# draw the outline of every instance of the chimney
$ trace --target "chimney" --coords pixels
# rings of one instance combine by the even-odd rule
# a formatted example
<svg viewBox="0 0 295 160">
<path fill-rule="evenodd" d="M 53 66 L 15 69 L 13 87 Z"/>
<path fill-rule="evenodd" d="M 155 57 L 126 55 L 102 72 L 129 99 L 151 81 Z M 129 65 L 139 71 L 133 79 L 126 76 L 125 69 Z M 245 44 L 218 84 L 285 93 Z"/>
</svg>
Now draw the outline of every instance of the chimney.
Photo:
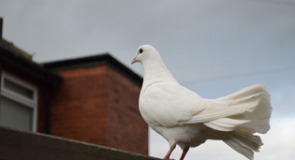
<svg viewBox="0 0 295 160">
<path fill-rule="evenodd" d="M 0 40 L 2 40 L 2 35 L 3 23 L 3 19 L 4 18 L 0 17 Z"/>
</svg>

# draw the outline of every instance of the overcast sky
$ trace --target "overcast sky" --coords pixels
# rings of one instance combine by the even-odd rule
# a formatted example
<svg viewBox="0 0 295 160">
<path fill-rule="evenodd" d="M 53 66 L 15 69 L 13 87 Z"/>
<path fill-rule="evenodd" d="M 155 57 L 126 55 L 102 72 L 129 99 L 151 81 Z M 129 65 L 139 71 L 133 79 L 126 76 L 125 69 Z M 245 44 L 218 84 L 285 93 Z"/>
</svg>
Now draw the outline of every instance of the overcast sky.
<svg viewBox="0 0 295 160">
<path fill-rule="evenodd" d="M 157 48 L 169 69 L 177 80 L 186 87 L 194 91 L 205 98 L 216 98 L 229 94 L 247 86 L 257 83 L 265 84 L 272 97 L 273 112 L 271 122 L 272 129 L 265 135 L 261 136 L 264 143 L 259 153 L 255 153 L 255 160 L 293 160 L 295 156 L 295 49 L 295 1 L 271 0 L 184 0 L 180 1 L 166 0 L 151 0 L 147 1 L 139 0 L 61 0 L 0 0 L 0 16 L 4 18 L 4 28 L 3 37 L 29 53 L 34 54 L 35 62 L 42 62 L 81 57 L 108 52 L 138 74 L 142 75 L 142 66 L 138 64 L 131 66 L 130 63 L 133 58 L 138 47 L 143 44 L 150 44 Z M 247 160 L 220 141 L 207 141 L 206 143 L 189 151 L 186 160 L 200 159 L 205 160 Z M 169 148 L 168 143 L 154 132 L 150 130 L 150 156 L 164 157 Z M 176 159 L 180 157 L 181 151 L 178 147 L 172 157 Z"/>
</svg>

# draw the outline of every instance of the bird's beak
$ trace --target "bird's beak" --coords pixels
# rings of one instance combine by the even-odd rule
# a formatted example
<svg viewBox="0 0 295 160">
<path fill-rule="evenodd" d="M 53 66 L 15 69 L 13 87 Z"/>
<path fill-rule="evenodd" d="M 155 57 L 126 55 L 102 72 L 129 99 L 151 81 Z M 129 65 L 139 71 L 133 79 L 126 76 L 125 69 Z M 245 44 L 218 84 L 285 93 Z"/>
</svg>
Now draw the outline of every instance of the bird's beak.
<svg viewBox="0 0 295 160">
<path fill-rule="evenodd" d="M 131 63 L 131 65 L 137 62 L 136 58 L 138 57 L 134 57 L 134 58 Z"/>
</svg>

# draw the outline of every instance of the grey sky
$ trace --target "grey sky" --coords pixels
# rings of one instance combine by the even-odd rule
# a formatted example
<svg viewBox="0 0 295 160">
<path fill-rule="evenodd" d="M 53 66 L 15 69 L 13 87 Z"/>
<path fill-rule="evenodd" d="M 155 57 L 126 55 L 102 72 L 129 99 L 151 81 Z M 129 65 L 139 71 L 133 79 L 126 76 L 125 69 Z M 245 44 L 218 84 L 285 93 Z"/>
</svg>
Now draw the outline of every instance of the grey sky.
<svg viewBox="0 0 295 160">
<path fill-rule="evenodd" d="M 257 83 L 264 83 L 272 96 L 272 103 L 274 108 L 273 117 L 271 121 L 273 127 L 268 135 L 262 136 L 265 145 L 261 148 L 261 153 L 256 154 L 256 159 L 276 159 L 284 155 L 284 160 L 291 160 L 294 156 L 295 145 L 290 144 L 291 140 L 295 141 L 295 130 L 290 128 L 295 126 L 295 17 L 295 1 L 247 0 L 185 0 L 181 1 L 163 0 L 152 0 L 148 1 L 138 0 L 119 1 L 111 0 L 62 0 L 0 0 L 0 16 L 4 18 L 4 37 L 26 51 L 35 54 L 34 61 L 41 62 L 79 57 L 108 52 L 134 71 L 142 75 L 142 67 L 138 64 L 130 66 L 131 61 L 138 47 L 143 44 L 151 44 L 157 48 L 169 69 L 180 83 L 206 98 L 215 98 L 229 94 L 249 85 Z M 220 160 L 222 156 L 227 160 L 236 159 L 245 159 L 220 142 L 209 142 L 189 152 L 187 160 L 197 159 Z M 168 149 L 168 143 L 151 131 L 150 146 L 150 155 L 163 157 Z M 180 148 L 172 157 L 179 159 Z M 279 135 L 283 136 L 281 141 L 272 141 Z M 212 151 L 212 147 L 219 148 Z M 275 149 L 276 145 L 281 147 Z"/>
</svg>

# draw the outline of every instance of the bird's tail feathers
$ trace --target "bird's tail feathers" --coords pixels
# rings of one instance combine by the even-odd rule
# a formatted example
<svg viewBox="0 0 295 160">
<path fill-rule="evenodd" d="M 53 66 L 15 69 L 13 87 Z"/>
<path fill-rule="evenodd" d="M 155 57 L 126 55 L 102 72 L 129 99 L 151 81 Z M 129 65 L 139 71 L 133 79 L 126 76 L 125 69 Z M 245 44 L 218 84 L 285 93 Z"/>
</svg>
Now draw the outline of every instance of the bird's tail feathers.
<svg viewBox="0 0 295 160">
<path fill-rule="evenodd" d="M 228 145 L 233 149 L 246 157 L 251 160 L 253 159 L 254 151 L 257 152 L 259 151 L 260 146 L 264 145 L 263 144 L 259 136 L 254 135 L 250 133 L 245 132 L 238 130 L 234 130 L 236 131 L 226 132 L 220 132 L 220 138 Z"/>
<path fill-rule="evenodd" d="M 235 115 L 218 119 L 204 123 L 207 126 L 213 129 L 221 131 L 230 131 L 238 129 L 251 133 L 266 133 L 270 128 L 269 121 L 272 109 L 270 102 L 270 97 L 264 86 L 259 84 L 257 84 L 245 88 L 237 92 L 227 96 L 215 100 L 215 102 L 232 107 L 238 110 L 237 115 Z"/>
</svg>

